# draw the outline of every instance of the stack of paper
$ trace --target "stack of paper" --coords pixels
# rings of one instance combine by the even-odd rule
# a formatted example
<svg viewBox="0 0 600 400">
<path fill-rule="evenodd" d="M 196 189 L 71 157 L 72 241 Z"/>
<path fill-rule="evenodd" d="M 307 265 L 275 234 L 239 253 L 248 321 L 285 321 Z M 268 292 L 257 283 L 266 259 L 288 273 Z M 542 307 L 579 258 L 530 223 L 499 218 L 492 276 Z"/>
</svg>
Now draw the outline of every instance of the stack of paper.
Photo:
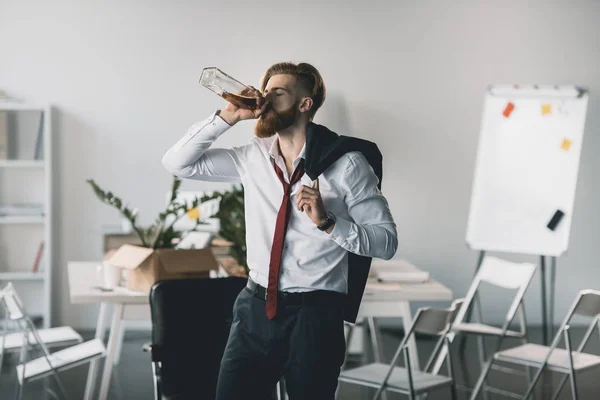
<svg viewBox="0 0 600 400">
<path fill-rule="evenodd" d="M 376 277 L 379 282 L 415 283 L 421 283 L 427 281 L 430 277 L 428 272 L 421 270 L 412 264 L 405 260 L 391 260 L 387 261 L 379 260 L 374 260 L 372 264 Z"/>
</svg>

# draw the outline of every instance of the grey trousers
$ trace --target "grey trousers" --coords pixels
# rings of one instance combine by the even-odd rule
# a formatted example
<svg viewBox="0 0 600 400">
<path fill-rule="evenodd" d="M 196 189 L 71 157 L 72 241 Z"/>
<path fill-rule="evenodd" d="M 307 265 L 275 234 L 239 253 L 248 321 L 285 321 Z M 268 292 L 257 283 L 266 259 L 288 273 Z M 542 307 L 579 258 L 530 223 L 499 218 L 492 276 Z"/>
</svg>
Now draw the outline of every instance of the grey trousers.
<svg viewBox="0 0 600 400">
<path fill-rule="evenodd" d="M 262 399 L 271 399 L 274 387 L 283 375 L 290 400 L 330 400 L 334 398 L 338 378 L 345 355 L 345 345 L 343 314 L 344 294 L 327 291 L 317 291 L 306 294 L 291 294 L 279 297 L 276 317 L 272 320 L 267 319 L 265 300 L 255 296 L 248 287 L 240 292 L 234 304 L 233 321 L 228 341 L 220 367 L 217 389 L 217 400 Z"/>
</svg>

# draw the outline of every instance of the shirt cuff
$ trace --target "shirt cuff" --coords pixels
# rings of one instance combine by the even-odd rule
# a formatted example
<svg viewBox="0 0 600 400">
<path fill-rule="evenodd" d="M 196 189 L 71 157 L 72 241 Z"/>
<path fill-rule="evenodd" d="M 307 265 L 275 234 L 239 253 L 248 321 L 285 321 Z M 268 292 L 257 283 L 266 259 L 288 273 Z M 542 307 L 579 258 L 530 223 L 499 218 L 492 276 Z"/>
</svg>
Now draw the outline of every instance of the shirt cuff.
<svg viewBox="0 0 600 400">
<path fill-rule="evenodd" d="M 184 146 L 189 142 L 195 139 L 196 136 L 201 133 L 204 139 L 216 140 L 221 135 L 231 127 L 231 126 L 218 116 L 215 110 L 210 116 L 203 120 L 195 123 L 191 125 L 186 134 L 175 146 L 178 150 Z"/>
<path fill-rule="evenodd" d="M 231 127 L 223 118 L 218 115 L 217 116 L 218 111 L 216 111 L 211 114 L 209 118 L 213 127 L 214 130 L 220 134 L 224 132 Z"/>
<path fill-rule="evenodd" d="M 352 222 L 347 220 L 336 217 L 336 221 L 333 229 L 331 233 L 331 239 L 339 245 L 343 247 L 344 243 L 348 237 L 352 228 Z"/>
</svg>

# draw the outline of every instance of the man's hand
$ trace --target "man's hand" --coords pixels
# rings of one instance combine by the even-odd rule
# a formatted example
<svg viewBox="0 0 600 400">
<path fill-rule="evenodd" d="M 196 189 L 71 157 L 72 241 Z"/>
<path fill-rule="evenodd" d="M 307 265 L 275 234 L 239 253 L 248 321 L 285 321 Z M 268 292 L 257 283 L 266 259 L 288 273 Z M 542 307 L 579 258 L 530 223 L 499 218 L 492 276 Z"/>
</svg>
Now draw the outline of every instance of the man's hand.
<svg viewBox="0 0 600 400">
<path fill-rule="evenodd" d="M 311 187 L 304 185 L 299 189 L 296 195 L 297 201 L 297 209 L 306 213 L 315 225 L 320 226 L 326 222 L 327 217 L 325 208 L 319 189 L 319 182 L 317 178 L 313 183 L 313 187 Z M 329 234 L 333 228 L 332 226 L 328 231 Z"/>
<path fill-rule="evenodd" d="M 256 109 L 252 110 L 240 108 L 229 102 L 218 114 L 224 121 L 233 126 L 236 123 L 242 120 L 255 119 L 259 117 L 265 110 L 267 106 L 267 102 L 260 91 L 251 86 L 249 88 L 242 91 L 240 95 L 248 97 L 256 97 L 258 106 Z"/>
</svg>

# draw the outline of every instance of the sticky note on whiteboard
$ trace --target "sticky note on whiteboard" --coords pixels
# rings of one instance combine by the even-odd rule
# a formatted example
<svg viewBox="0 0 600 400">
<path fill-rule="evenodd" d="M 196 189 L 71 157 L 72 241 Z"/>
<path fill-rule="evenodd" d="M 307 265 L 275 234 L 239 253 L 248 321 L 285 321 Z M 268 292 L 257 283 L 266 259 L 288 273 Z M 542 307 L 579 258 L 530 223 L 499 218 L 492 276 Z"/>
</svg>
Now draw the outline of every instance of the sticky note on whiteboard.
<svg viewBox="0 0 600 400">
<path fill-rule="evenodd" d="M 551 104 L 542 104 L 541 108 L 541 112 L 543 116 L 550 115 L 552 112 Z"/>
<path fill-rule="evenodd" d="M 571 147 L 572 143 L 569 139 L 566 138 L 562 141 L 561 148 L 562 149 L 566 151 L 569 151 L 570 147 Z"/>
<path fill-rule="evenodd" d="M 513 103 L 512 102 L 508 102 L 503 112 L 504 117 L 508 118 L 511 114 L 513 111 L 515 107 Z"/>
</svg>

